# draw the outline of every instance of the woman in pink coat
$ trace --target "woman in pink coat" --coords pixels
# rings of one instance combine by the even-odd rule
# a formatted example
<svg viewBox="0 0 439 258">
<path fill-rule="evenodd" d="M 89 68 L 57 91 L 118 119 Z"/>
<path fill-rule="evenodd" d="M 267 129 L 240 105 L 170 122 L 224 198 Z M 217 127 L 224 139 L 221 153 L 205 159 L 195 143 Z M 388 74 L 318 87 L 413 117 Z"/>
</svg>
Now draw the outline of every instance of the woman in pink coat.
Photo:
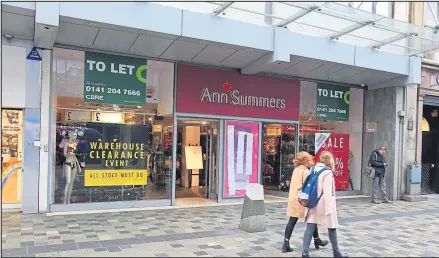
<svg viewBox="0 0 439 258">
<path fill-rule="evenodd" d="M 305 207 L 301 205 L 298 201 L 298 193 L 302 187 L 303 183 L 309 174 L 310 173 L 309 168 L 314 165 L 313 156 L 306 152 L 299 152 L 294 162 L 295 168 L 292 175 L 289 193 L 288 208 L 287 214 L 290 217 L 287 225 L 285 230 L 285 234 L 284 243 L 282 247 L 282 253 L 290 252 L 293 251 L 289 244 L 289 241 L 295 226 L 299 218 L 304 218 Z M 320 246 L 324 247 L 328 244 L 328 240 L 321 240 L 318 233 L 317 226 L 313 234 L 314 240 L 314 244 L 317 250 Z"/>
<path fill-rule="evenodd" d="M 335 192 L 335 185 L 333 172 L 334 168 L 334 159 L 332 153 L 325 151 L 320 154 L 319 162 L 315 166 L 314 171 L 317 172 L 323 168 L 327 168 L 327 170 L 321 173 L 318 178 L 317 189 L 317 195 L 322 197 L 314 208 L 305 208 L 305 222 L 308 224 L 304 236 L 302 257 L 309 257 L 309 248 L 313 233 L 318 225 L 324 226 L 328 229 L 328 233 L 332 248 L 334 257 L 348 257 L 348 255 L 341 253 L 338 246 L 336 228 L 338 227 L 338 223 Z"/>
</svg>

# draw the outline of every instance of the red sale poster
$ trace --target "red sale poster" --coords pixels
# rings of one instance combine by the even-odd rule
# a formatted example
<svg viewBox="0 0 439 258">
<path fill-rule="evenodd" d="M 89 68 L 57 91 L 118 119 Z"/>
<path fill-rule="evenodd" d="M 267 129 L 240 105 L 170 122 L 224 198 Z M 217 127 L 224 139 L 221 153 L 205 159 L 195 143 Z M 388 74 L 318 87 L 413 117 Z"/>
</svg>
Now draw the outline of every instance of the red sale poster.
<svg viewBox="0 0 439 258">
<path fill-rule="evenodd" d="M 316 151 L 315 160 L 318 161 L 320 154 L 324 151 L 328 151 L 332 153 L 334 157 L 335 165 L 334 172 L 335 182 L 335 186 L 337 190 L 349 189 L 349 134 L 331 133 L 316 133 L 315 138 L 315 145 Z"/>
</svg>

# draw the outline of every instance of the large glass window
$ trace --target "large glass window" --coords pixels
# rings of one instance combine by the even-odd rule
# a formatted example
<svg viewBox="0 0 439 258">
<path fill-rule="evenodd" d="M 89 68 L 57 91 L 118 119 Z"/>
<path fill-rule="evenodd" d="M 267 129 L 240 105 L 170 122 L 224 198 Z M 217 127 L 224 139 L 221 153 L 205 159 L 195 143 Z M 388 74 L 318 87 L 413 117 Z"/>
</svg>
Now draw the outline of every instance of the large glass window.
<svg viewBox="0 0 439 258">
<path fill-rule="evenodd" d="M 53 172 L 52 203 L 59 204 L 122 201 L 171 199 L 173 112 L 173 86 L 174 64 L 129 57 L 62 49 L 54 49 L 53 70 L 54 85 L 53 104 L 56 123 Z"/>
<path fill-rule="evenodd" d="M 297 126 L 293 124 L 264 124 L 263 128 L 264 130 L 263 140 L 262 171 L 262 181 L 266 190 L 273 191 L 288 191 L 291 178 L 294 168 L 293 161 L 296 155 L 296 138 Z"/>
<path fill-rule="evenodd" d="M 301 82 L 301 112 L 299 134 L 299 151 L 306 151 L 317 157 L 322 150 L 327 150 L 332 151 L 336 159 L 336 186 L 337 190 L 361 190 L 362 150 L 363 120 L 363 111 L 364 91 L 361 89 L 341 87 L 336 85 L 319 85 L 315 83 L 307 82 Z M 321 98 L 324 94 L 324 92 L 327 92 L 326 98 Z M 320 91 L 322 96 L 318 97 Z"/>
<path fill-rule="evenodd" d="M 2 204 L 17 204 L 21 202 L 22 184 L 22 164 L 23 132 L 22 128 L 23 114 L 22 110 L 2 109 L 1 148 L 1 155 L 2 181 L 1 188 L 2 186 Z"/>
</svg>

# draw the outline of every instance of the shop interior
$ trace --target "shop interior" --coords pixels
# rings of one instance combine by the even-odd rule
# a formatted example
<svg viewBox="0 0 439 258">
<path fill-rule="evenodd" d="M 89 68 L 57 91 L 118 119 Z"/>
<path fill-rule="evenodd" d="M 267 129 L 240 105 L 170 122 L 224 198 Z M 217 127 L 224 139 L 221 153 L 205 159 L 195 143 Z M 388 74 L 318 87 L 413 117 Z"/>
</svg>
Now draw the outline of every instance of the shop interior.
<svg viewBox="0 0 439 258">
<path fill-rule="evenodd" d="M 217 163 L 218 155 L 218 122 L 214 121 L 200 120 L 178 120 L 177 133 L 177 150 L 176 173 L 176 199 L 192 198 L 217 200 L 218 196 L 217 190 L 218 178 L 218 168 Z"/>
<path fill-rule="evenodd" d="M 296 125 L 274 124 L 264 124 L 263 127 L 263 154 L 262 158 L 263 162 L 263 180 L 264 188 L 269 191 L 273 190 L 288 191 L 292 173 L 294 169 L 293 161 L 296 155 Z"/>
<path fill-rule="evenodd" d="M 5 109 L 2 108 L 1 149 L 2 186 L 2 207 L 7 208 L 20 208 L 22 189 L 22 171 L 23 137 L 23 110 Z"/>
</svg>

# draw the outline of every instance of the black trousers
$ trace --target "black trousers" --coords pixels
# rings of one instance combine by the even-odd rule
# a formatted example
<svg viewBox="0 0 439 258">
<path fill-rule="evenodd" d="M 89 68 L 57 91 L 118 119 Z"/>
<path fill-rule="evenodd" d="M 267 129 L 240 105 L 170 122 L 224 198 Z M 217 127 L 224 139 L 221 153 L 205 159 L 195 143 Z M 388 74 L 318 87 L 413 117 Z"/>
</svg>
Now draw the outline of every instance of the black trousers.
<svg viewBox="0 0 439 258">
<path fill-rule="evenodd" d="M 290 218 L 286 227 L 285 234 L 285 240 L 289 240 L 290 239 L 295 226 L 298 220 L 298 218 L 296 217 L 290 217 Z M 316 239 L 317 238 L 319 238 L 318 230 L 317 227 L 316 227 L 313 233 L 313 237 Z"/>
</svg>

